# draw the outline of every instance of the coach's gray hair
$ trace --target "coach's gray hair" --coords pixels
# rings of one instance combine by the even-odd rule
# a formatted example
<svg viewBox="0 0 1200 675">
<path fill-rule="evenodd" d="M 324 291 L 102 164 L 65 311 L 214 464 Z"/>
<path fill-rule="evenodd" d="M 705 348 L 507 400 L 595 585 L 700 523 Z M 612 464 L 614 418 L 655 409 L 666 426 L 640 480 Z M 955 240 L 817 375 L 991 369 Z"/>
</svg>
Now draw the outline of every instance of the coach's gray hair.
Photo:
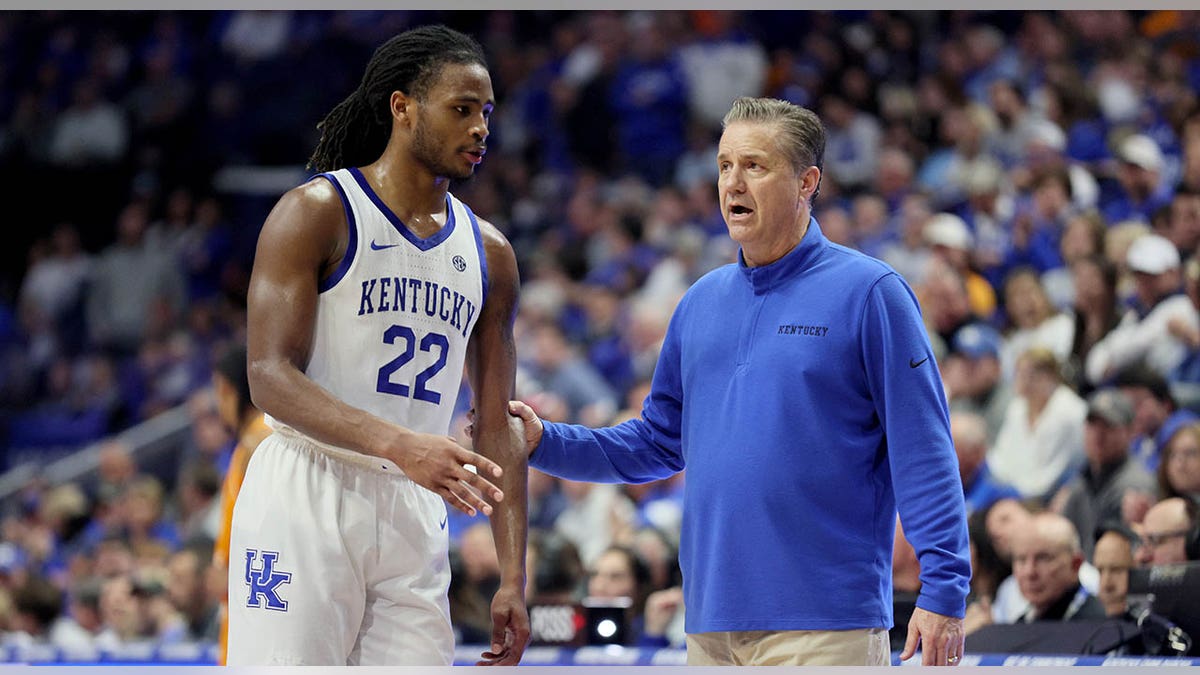
<svg viewBox="0 0 1200 675">
<path fill-rule="evenodd" d="M 767 98 L 739 97 L 734 101 L 730 110 L 725 116 L 722 124 L 724 128 L 735 122 L 751 122 L 775 124 L 779 130 L 779 147 L 792 164 L 797 175 L 811 166 L 822 167 L 826 139 L 824 129 L 817 115 L 808 109 L 779 99 Z"/>
</svg>

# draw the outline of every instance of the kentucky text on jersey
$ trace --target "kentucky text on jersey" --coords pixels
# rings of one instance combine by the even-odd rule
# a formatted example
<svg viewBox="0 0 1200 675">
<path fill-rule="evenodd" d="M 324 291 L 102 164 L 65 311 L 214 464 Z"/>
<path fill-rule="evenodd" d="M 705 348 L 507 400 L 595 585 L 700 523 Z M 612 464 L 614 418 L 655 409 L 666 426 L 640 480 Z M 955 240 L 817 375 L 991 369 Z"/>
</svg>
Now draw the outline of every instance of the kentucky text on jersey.
<svg viewBox="0 0 1200 675">
<path fill-rule="evenodd" d="M 436 317 L 453 327 L 465 337 L 477 308 L 469 299 L 458 292 L 435 282 L 411 277 L 380 277 L 362 281 L 359 316 L 381 312 L 409 312 L 414 314 L 421 312 L 430 317 Z"/>
<path fill-rule="evenodd" d="M 828 326 L 818 325 L 810 325 L 780 324 L 778 330 L 778 334 L 798 335 L 824 337 L 829 330 Z"/>
</svg>

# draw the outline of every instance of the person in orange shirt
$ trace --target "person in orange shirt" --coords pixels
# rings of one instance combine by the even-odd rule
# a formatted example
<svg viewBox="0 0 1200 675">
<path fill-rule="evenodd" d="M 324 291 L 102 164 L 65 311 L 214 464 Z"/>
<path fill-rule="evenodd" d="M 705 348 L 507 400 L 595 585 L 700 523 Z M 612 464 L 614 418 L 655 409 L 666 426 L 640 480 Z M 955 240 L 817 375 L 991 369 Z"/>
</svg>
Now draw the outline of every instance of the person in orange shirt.
<svg viewBox="0 0 1200 675">
<path fill-rule="evenodd" d="M 221 491 L 221 515 L 220 526 L 214 546 L 212 577 L 227 587 L 231 526 L 234 504 L 243 481 L 247 465 L 254 450 L 272 431 L 265 422 L 263 413 L 255 407 L 251 399 L 247 371 L 247 351 L 245 345 L 235 345 L 224 352 L 214 365 L 213 382 L 219 416 L 227 427 L 237 435 L 237 441 Z M 228 619 L 227 592 L 222 602 L 219 664 L 225 666 L 228 642 Z"/>
</svg>

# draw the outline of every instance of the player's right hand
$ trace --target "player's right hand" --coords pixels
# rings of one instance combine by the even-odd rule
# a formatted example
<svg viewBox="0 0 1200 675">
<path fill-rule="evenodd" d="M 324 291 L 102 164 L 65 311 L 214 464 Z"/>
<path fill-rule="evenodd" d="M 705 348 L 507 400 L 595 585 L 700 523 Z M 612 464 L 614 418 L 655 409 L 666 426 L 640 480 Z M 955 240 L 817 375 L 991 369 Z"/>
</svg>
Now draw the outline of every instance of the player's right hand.
<svg viewBox="0 0 1200 675">
<path fill-rule="evenodd" d="M 487 499 L 497 503 L 503 499 L 503 492 L 484 476 L 499 477 L 503 474 L 501 467 L 490 459 L 462 447 L 450 437 L 430 434 L 413 433 L 398 452 L 396 462 L 409 478 L 418 484 L 442 496 L 448 504 L 469 516 L 474 516 L 478 510 L 490 516 L 493 508 Z M 477 471 L 472 473 L 465 465 L 473 465 Z"/>
</svg>

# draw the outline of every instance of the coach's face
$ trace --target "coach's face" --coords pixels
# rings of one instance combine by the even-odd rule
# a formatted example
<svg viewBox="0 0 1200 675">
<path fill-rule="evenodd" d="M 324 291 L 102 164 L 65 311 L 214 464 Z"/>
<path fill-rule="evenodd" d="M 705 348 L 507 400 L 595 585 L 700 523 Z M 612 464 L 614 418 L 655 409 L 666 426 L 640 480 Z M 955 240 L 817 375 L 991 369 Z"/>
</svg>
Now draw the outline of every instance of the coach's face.
<svg viewBox="0 0 1200 675">
<path fill-rule="evenodd" d="M 411 151 L 414 157 L 423 164 L 435 175 L 458 179 L 469 178 L 486 153 L 485 141 L 489 133 L 489 119 L 495 104 L 493 89 L 488 71 L 481 64 L 445 64 L 434 76 L 434 81 L 425 96 L 417 102 L 413 124 Z"/>
<path fill-rule="evenodd" d="M 718 150 L 718 189 L 722 213 L 731 237 L 741 245 L 743 256 L 748 266 L 759 266 L 771 263 L 784 256 L 798 244 L 804 233 L 809 217 L 808 199 L 816 188 L 819 170 L 812 166 L 798 174 L 778 144 L 779 130 L 777 124 L 741 121 L 729 124 L 722 135 Z"/>
</svg>

